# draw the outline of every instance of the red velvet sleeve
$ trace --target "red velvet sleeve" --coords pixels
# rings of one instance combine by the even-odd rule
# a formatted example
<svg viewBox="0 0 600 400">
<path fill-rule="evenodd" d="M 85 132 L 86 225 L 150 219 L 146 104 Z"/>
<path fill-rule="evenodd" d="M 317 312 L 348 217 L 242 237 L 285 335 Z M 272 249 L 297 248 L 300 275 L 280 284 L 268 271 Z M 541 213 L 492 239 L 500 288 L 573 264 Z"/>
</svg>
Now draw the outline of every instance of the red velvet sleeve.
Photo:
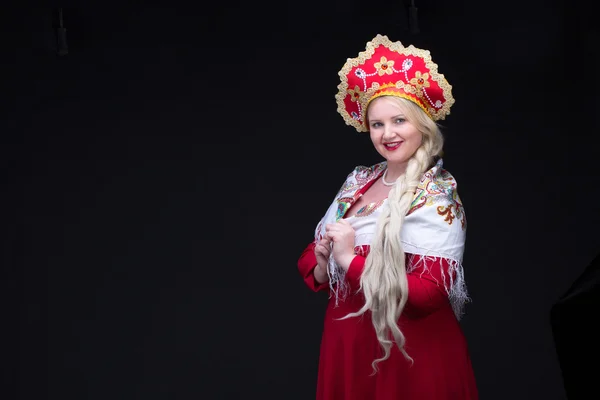
<svg viewBox="0 0 600 400">
<path fill-rule="evenodd" d="M 298 267 L 299 271 L 308 287 L 312 290 L 316 292 L 324 290 L 329 290 L 329 282 L 321 283 L 317 282 L 314 276 L 314 270 L 317 265 L 317 261 L 314 253 L 315 243 L 314 241 L 305 248 L 300 257 L 298 261 Z"/>
<path fill-rule="evenodd" d="M 356 255 L 352 261 L 346 273 L 346 279 L 348 280 L 351 291 L 355 292 L 359 289 L 360 285 L 360 278 L 362 274 L 364 267 L 366 257 L 360 255 Z"/>
<path fill-rule="evenodd" d="M 447 259 L 439 257 L 423 257 L 411 254 L 406 254 L 407 267 L 411 262 L 418 266 L 407 274 L 409 294 L 406 306 L 404 311 L 407 316 L 414 318 L 420 318 L 428 315 L 450 304 L 449 299 L 444 284 L 449 278 L 448 276 L 449 264 Z M 360 282 L 360 277 L 364 268 L 366 257 L 357 254 L 350 265 L 346 276 L 353 290 L 358 290 Z M 442 273 L 446 274 L 445 280 Z"/>
<path fill-rule="evenodd" d="M 445 286 L 450 280 L 448 273 L 449 273 L 450 262 L 446 258 L 438 257 L 425 257 L 414 255 L 407 255 L 407 267 L 411 261 L 416 266 L 408 275 L 409 297 L 405 309 L 406 315 L 415 318 L 421 318 L 433 313 L 446 306 L 450 306 L 449 298 Z"/>
</svg>

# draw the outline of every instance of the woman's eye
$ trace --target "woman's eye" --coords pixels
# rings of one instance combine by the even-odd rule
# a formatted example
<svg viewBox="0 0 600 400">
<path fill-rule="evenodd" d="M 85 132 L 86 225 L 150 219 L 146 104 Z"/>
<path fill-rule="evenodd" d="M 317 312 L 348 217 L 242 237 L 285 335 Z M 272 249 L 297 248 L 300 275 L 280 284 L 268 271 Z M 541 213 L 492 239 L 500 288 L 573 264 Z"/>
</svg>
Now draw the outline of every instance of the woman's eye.
<svg viewBox="0 0 600 400">
<path fill-rule="evenodd" d="M 403 118 L 399 118 L 395 121 L 398 123 L 402 123 L 405 122 L 405 119 Z"/>
</svg>

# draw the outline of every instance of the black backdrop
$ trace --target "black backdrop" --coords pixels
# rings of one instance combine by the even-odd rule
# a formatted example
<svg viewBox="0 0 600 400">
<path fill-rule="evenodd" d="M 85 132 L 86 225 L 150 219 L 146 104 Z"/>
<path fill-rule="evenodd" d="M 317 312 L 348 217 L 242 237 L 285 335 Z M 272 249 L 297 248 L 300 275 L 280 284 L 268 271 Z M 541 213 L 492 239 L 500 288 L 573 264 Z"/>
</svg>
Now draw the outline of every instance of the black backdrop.
<svg viewBox="0 0 600 400">
<path fill-rule="evenodd" d="M 456 104 L 444 125 L 447 139 L 445 165 L 457 178 L 470 225 L 465 262 L 472 300 L 462 325 L 468 338 L 482 399 L 565 399 L 565 395 L 549 322 L 550 308 L 600 250 L 598 234 L 600 183 L 596 165 L 598 48 L 600 44 L 591 11 L 581 4 L 537 1 L 510 3 L 418 1 L 420 34 L 406 30 L 406 9 L 402 1 L 377 3 L 353 0 L 343 2 L 258 3 L 233 1 L 208 5 L 179 3 L 58 2 L 5 15 L 2 112 L 6 234 L 3 270 L 5 316 L 20 320 L 4 344 L 16 361 L 5 357 L 4 376 L 22 399 L 312 399 L 314 391 L 322 320 L 327 299 L 306 289 L 296 269 L 296 260 L 343 179 L 355 165 L 380 161 L 367 139 L 346 126 L 334 108 L 338 71 L 347 57 L 354 57 L 377 32 L 428 50 L 454 88 Z M 52 9 L 62 4 L 70 54 L 61 58 L 53 52 Z"/>
</svg>

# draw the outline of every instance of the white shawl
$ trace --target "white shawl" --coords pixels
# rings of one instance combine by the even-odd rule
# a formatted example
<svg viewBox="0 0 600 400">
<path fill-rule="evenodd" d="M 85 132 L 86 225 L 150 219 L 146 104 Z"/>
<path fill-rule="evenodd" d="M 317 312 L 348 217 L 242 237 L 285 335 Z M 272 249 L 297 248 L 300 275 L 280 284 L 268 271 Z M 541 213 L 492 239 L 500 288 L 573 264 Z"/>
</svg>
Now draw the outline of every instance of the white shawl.
<svg viewBox="0 0 600 400">
<path fill-rule="evenodd" d="M 442 274 L 445 280 L 444 284 L 456 316 L 460 319 L 464 310 L 464 304 L 469 300 L 465 282 L 462 264 L 466 235 L 466 218 L 462 203 L 457 192 L 457 184 L 453 176 L 443 168 L 443 160 L 439 159 L 435 166 L 424 174 L 417 188 L 409 211 L 405 219 L 401 234 L 401 244 L 405 252 L 426 257 L 444 257 L 450 264 L 450 270 Z M 324 236 L 326 225 L 340 220 L 356 200 L 359 190 L 373 180 L 378 178 L 387 167 L 387 163 L 383 162 L 369 167 L 357 166 L 349 175 L 315 230 L 315 240 L 319 240 Z M 355 218 L 351 216 L 348 220 L 356 231 L 355 246 L 370 245 L 376 232 L 376 222 L 383 208 L 388 206 L 386 201 L 368 217 Z M 331 256 L 329 263 L 330 286 L 338 301 L 338 295 L 343 299 L 347 294 L 348 287 L 344 270 L 337 265 Z M 411 264 L 406 266 L 408 274 L 418 266 Z"/>
</svg>

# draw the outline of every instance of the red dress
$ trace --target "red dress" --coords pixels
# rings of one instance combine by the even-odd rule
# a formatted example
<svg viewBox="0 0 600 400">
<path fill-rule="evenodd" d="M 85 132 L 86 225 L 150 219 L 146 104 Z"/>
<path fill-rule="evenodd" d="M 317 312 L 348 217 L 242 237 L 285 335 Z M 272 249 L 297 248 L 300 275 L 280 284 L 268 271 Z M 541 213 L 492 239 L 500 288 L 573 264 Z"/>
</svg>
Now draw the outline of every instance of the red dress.
<svg viewBox="0 0 600 400">
<path fill-rule="evenodd" d="M 406 307 L 399 321 L 400 327 L 406 338 L 406 350 L 415 362 L 412 366 L 394 346 L 389 359 L 378 364 L 379 371 L 373 376 L 371 362 L 383 354 L 371 323 L 370 313 L 344 320 L 336 320 L 360 309 L 365 302 L 362 293 L 350 295 L 344 300 L 340 299 L 336 308 L 334 297 L 329 300 L 325 318 L 320 354 L 316 400 L 478 400 L 478 393 L 465 338 L 453 311 L 443 284 L 440 266 L 448 266 L 444 258 L 407 256 L 406 262 L 422 260 L 429 263 L 425 273 L 420 266 L 408 274 L 409 295 Z M 298 268 L 309 288 L 315 291 L 329 291 L 329 283 L 319 284 L 314 278 L 313 271 L 317 263 L 312 242 L 303 252 L 298 262 Z M 356 255 L 346 275 L 353 293 L 358 289 L 359 281 L 368 248 L 362 248 L 364 255 Z"/>
</svg>

